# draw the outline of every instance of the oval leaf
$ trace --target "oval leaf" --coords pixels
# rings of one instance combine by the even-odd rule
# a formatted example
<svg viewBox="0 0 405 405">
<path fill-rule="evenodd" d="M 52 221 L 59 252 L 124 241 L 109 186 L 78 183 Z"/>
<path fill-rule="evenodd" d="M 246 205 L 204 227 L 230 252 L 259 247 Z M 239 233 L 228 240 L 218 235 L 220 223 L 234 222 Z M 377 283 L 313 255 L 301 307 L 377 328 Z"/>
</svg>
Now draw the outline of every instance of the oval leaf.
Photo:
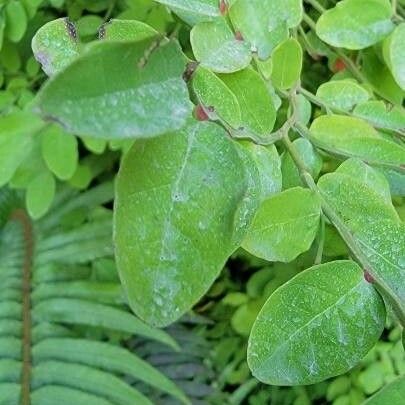
<svg viewBox="0 0 405 405">
<path fill-rule="evenodd" d="M 400 87 L 405 91 L 405 48 L 404 44 L 405 40 L 405 23 L 401 23 L 403 24 L 398 25 L 394 31 L 390 36 L 384 43 L 383 51 L 384 57 L 389 67 L 394 78 Z"/>
<path fill-rule="evenodd" d="M 91 136 L 109 139 L 151 137 L 183 126 L 187 117 L 192 113 L 186 85 L 182 78 L 186 64 L 186 60 L 178 44 L 171 42 L 158 45 L 156 41 L 150 39 L 140 42 L 112 42 L 106 41 L 90 44 L 88 50 L 47 83 L 37 95 L 37 106 L 41 114 L 48 119 L 55 120 L 64 126 L 66 130 L 78 135 Z"/>
<path fill-rule="evenodd" d="M 296 276 L 273 293 L 263 307 L 256 320 L 250 336 L 248 350 L 248 364 L 254 375 L 263 382 L 275 385 L 297 385 L 312 384 L 348 371 L 360 361 L 374 345 L 384 329 L 385 317 L 385 309 L 382 299 L 372 286 L 365 281 L 362 270 L 352 261 L 337 261 L 313 267 Z"/>
<path fill-rule="evenodd" d="M 240 238 L 244 233 L 240 228 L 240 209 L 245 203 L 250 180 L 236 146 L 221 128 L 215 124 L 190 122 L 186 128 L 179 132 L 170 134 L 156 140 L 137 142 L 125 157 L 118 177 L 115 207 L 115 240 L 118 269 L 132 309 L 143 319 L 154 325 L 164 326 L 176 320 L 199 300 L 215 280 L 227 259 L 240 243 Z M 249 218 L 245 218 L 245 229 L 249 224 Z M 240 236 L 235 236 L 236 229 Z"/>
<path fill-rule="evenodd" d="M 242 245 L 244 249 L 256 256 L 271 261 L 277 261 L 288 262 L 293 260 L 300 254 L 309 249 L 316 235 L 319 223 L 320 215 L 320 203 L 314 193 L 309 190 L 297 187 L 292 189 L 287 190 L 280 194 L 268 199 L 262 203 L 244 240 Z"/>
<path fill-rule="evenodd" d="M 335 7 L 324 12 L 319 19 L 316 25 L 316 31 L 318 36 L 324 41 L 330 45 L 354 50 L 366 48 L 378 42 L 388 35 L 393 30 L 394 26 L 391 20 L 392 8 L 389 0 L 342 0 Z"/>
<path fill-rule="evenodd" d="M 243 69 L 249 65 L 252 57 L 249 47 L 245 41 L 236 38 L 232 31 L 224 20 L 220 19 L 212 22 L 205 22 L 194 26 L 190 34 L 190 40 L 196 59 L 205 67 L 219 73 L 231 73 Z"/>
</svg>

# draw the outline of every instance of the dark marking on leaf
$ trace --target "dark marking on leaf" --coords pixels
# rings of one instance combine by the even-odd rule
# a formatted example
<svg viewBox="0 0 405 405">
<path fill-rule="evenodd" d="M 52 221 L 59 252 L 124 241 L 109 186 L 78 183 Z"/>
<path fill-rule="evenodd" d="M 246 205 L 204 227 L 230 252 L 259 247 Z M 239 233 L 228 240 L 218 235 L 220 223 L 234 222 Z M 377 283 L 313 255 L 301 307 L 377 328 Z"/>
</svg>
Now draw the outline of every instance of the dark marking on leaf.
<svg viewBox="0 0 405 405">
<path fill-rule="evenodd" d="M 183 79 L 185 82 L 189 82 L 191 79 L 199 64 L 198 62 L 193 61 L 189 63 L 188 63 L 186 67 L 186 69 L 183 74 Z"/>
<path fill-rule="evenodd" d="M 369 283 L 374 283 L 374 278 L 368 271 L 364 271 L 364 276 L 365 280 Z"/>
<path fill-rule="evenodd" d="M 205 110 L 203 106 L 199 104 L 199 105 L 196 106 L 194 113 L 195 114 L 195 118 L 199 121 L 205 121 L 209 120 L 209 117 Z"/>
<path fill-rule="evenodd" d="M 242 33 L 240 31 L 236 31 L 235 34 L 235 39 L 238 41 L 244 41 L 244 39 Z"/>
<path fill-rule="evenodd" d="M 228 2 L 225 0 L 220 0 L 219 9 L 222 16 L 226 15 L 227 14 L 229 9 Z"/>
<path fill-rule="evenodd" d="M 67 18 L 64 19 L 66 26 L 67 32 L 70 37 L 75 40 L 77 40 L 77 32 L 75 24 Z"/>
<path fill-rule="evenodd" d="M 154 51 L 158 49 L 166 38 L 160 34 L 159 35 L 156 40 L 152 42 L 150 46 L 145 50 L 144 54 L 140 59 L 137 65 L 137 67 L 141 69 L 145 67 Z"/>
</svg>

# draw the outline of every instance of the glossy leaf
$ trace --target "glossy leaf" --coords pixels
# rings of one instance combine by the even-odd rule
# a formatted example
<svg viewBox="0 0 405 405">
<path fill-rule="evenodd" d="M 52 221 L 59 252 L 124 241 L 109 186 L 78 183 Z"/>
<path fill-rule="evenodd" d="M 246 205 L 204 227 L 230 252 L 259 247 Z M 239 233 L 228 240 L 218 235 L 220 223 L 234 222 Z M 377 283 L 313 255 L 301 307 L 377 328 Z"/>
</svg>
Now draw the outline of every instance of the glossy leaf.
<svg viewBox="0 0 405 405">
<path fill-rule="evenodd" d="M 309 190 L 297 187 L 283 192 L 264 201 L 261 205 L 245 238 L 242 245 L 244 249 L 256 256 L 271 261 L 277 261 L 288 262 L 293 260 L 300 254 L 309 249 L 316 235 L 319 223 L 320 215 L 320 203 L 314 193 Z"/>
<path fill-rule="evenodd" d="M 229 75 L 220 75 L 221 79 L 233 93 L 237 98 L 241 111 L 242 125 L 239 129 L 240 133 L 249 137 L 249 134 L 264 136 L 270 134 L 274 126 L 276 115 L 276 111 L 268 87 L 259 74 L 252 69 L 249 68 Z"/>
<path fill-rule="evenodd" d="M 76 170 L 78 163 L 78 147 L 76 138 L 73 136 L 64 132 L 59 126 L 51 126 L 42 133 L 42 155 L 48 167 L 59 179 L 64 180 L 71 178 Z"/>
<path fill-rule="evenodd" d="M 333 46 L 356 50 L 368 47 L 378 42 L 388 35 L 393 30 L 394 26 L 391 20 L 392 10 L 391 5 L 389 0 L 344 0 L 339 2 L 336 6 L 323 13 L 316 24 L 316 31 L 318 36 L 327 43 Z"/>
<path fill-rule="evenodd" d="M 316 95 L 321 100 L 327 105 L 332 108 L 336 108 L 345 111 L 349 111 L 358 104 L 366 102 L 370 97 L 370 93 L 357 83 L 351 80 L 335 80 L 322 84 L 318 89 Z"/>
<path fill-rule="evenodd" d="M 32 50 L 37 61 L 41 64 L 44 71 L 48 76 L 52 76 L 63 69 L 75 59 L 80 54 L 80 46 L 78 40 L 76 29 L 73 23 L 66 18 L 60 18 L 55 20 L 51 21 L 44 25 L 37 31 L 32 40 Z"/>
<path fill-rule="evenodd" d="M 186 128 L 176 133 L 172 133 L 155 140 L 137 142 L 125 157 L 118 177 L 115 207 L 115 240 L 118 269 L 132 309 L 143 319 L 150 323 L 161 326 L 166 325 L 177 319 L 195 303 L 206 292 L 220 272 L 226 260 L 239 244 L 241 240 L 235 240 L 235 230 L 241 227 L 240 210 L 248 194 L 249 180 L 236 146 L 221 128 L 213 124 L 190 122 Z M 249 216 L 242 228 L 249 225 Z"/>
<path fill-rule="evenodd" d="M 300 1 L 293 0 L 288 2 L 284 1 L 282 6 L 280 7 L 279 1 L 245 0 L 236 0 L 231 5 L 229 13 L 232 22 L 235 28 L 250 45 L 252 51 L 257 52 L 259 58 L 263 60 L 268 58 L 275 47 L 288 37 L 288 27 L 298 25 L 302 11 Z"/>
<path fill-rule="evenodd" d="M 255 377 L 264 382 L 275 385 L 297 385 L 312 384 L 348 371 L 358 363 L 376 343 L 384 328 L 385 318 L 385 309 L 382 299 L 372 286 L 364 280 L 363 272 L 353 261 L 337 261 L 313 267 L 301 273 L 274 292 L 263 307 L 257 318 L 250 335 L 248 351 L 248 363 Z"/>
<path fill-rule="evenodd" d="M 199 66 L 193 76 L 192 85 L 199 102 L 209 111 L 209 117 L 218 118 L 234 128 L 240 127 L 241 123 L 241 110 L 237 98 L 221 79 L 209 70 Z"/>
<path fill-rule="evenodd" d="M 405 302 L 405 269 L 404 265 L 405 249 L 405 225 L 400 220 L 392 204 L 381 198 L 381 194 L 356 177 L 338 173 L 324 175 L 319 181 L 318 185 L 324 197 L 342 219 L 367 261 L 366 265 L 370 267 L 368 271 L 383 282 L 401 302 Z"/>
<path fill-rule="evenodd" d="M 311 139 L 316 143 L 316 145 L 327 151 L 336 152 L 345 156 L 363 159 L 371 163 L 381 163 L 399 166 L 405 162 L 405 148 L 401 145 L 385 139 L 371 126 L 361 119 L 346 116 L 330 115 L 318 117 L 312 124 L 310 130 Z"/>
<path fill-rule="evenodd" d="M 272 60 L 273 66 L 271 76 L 272 83 L 278 88 L 284 90 L 292 87 L 300 78 L 302 66 L 302 61 L 303 55 L 301 46 L 297 40 L 293 39 L 288 39 L 275 48 L 272 54 Z"/>
<path fill-rule="evenodd" d="M 141 42 L 114 42 L 104 41 L 90 45 L 85 53 L 47 83 L 38 94 L 36 102 L 38 110 L 45 118 L 57 121 L 68 131 L 78 135 L 91 136 L 109 139 L 147 137 L 156 136 L 169 130 L 182 127 L 191 112 L 191 108 L 186 85 L 182 79 L 182 75 L 185 69 L 186 61 L 178 45 L 173 42 L 162 44 L 155 50 L 149 49 L 156 47 L 156 41 L 146 40 Z M 170 104 L 164 101 L 170 99 Z"/>
<path fill-rule="evenodd" d="M 401 23 L 403 24 L 398 25 L 389 38 L 385 41 L 383 49 L 384 53 L 384 57 L 390 69 L 393 76 L 400 87 L 405 91 L 405 49 L 404 45 L 405 39 L 405 23 Z"/>
<path fill-rule="evenodd" d="M 251 60 L 251 53 L 248 45 L 242 40 L 237 39 L 232 31 L 225 21 L 221 19 L 211 22 L 205 22 L 195 25 L 190 34 L 190 40 L 196 59 L 205 67 L 210 69 L 215 72 L 222 73 L 231 73 L 243 69 L 248 66 Z"/>
</svg>

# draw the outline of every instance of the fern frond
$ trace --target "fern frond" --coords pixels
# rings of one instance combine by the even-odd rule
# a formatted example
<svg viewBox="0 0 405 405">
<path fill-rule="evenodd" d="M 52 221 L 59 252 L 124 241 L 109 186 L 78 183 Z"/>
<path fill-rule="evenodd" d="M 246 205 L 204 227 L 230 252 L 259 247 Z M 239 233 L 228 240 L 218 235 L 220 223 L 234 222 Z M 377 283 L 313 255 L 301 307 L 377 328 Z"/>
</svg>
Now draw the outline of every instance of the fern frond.
<svg viewBox="0 0 405 405">
<path fill-rule="evenodd" d="M 0 405 L 45 405 L 49 404 L 117 405 L 152 404 L 147 396 L 127 381 L 138 380 L 172 396 L 184 403 L 190 403 L 182 391 L 161 372 L 119 344 L 125 338 L 134 335 L 160 342 L 168 347 L 168 351 L 178 350 L 178 345 L 170 335 L 163 331 L 151 327 L 130 313 L 118 279 L 112 258 L 111 211 L 100 205 L 111 202 L 113 194 L 112 183 L 106 183 L 80 194 L 68 188 L 61 190 L 48 214 L 33 224 L 23 210 L 18 194 L 6 189 L 0 189 L 0 275 L 2 282 L 0 293 Z M 69 224 L 73 217 L 75 225 L 73 229 Z"/>
</svg>

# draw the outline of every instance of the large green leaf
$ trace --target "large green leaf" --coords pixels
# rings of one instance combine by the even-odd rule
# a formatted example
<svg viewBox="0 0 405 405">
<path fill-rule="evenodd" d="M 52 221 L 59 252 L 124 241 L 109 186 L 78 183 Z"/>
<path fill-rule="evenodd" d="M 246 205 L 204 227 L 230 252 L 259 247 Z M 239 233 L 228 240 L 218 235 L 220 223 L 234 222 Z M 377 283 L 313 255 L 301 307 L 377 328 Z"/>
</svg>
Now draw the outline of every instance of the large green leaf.
<svg viewBox="0 0 405 405">
<path fill-rule="evenodd" d="M 401 404 L 405 396 L 405 376 L 401 376 L 396 379 L 387 385 L 364 403 L 364 405 L 376 405 Z"/>
<path fill-rule="evenodd" d="M 288 38 L 288 28 L 298 25 L 302 17 L 303 8 L 301 0 L 274 0 L 270 1 L 254 0 L 237 0 L 232 3 L 229 11 L 232 22 L 235 27 L 250 44 L 253 51 L 256 51 L 260 59 L 267 59 L 276 45 Z"/>
<path fill-rule="evenodd" d="M 393 76 L 400 87 L 405 91 L 405 48 L 404 44 L 405 40 L 405 23 L 402 23 L 396 27 L 396 28 L 387 40 L 385 41 L 383 49 L 384 57 L 390 69 Z"/>
<path fill-rule="evenodd" d="M 297 187 L 285 191 L 264 201 L 260 207 L 246 236 L 242 245 L 244 249 L 258 257 L 271 261 L 277 261 L 288 262 L 293 260 L 300 254 L 309 249 L 316 235 L 319 223 L 320 213 L 320 203 L 314 193 L 309 190 Z"/>
<path fill-rule="evenodd" d="M 370 97 L 370 93 L 353 80 L 336 80 L 324 83 L 318 88 L 316 96 L 322 100 L 328 107 L 337 108 L 346 111 L 350 110 L 356 105 L 367 101 Z"/>
<path fill-rule="evenodd" d="M 391 203 L 381 197 L 380 192 L 363 181 L 360 177 L 340 173 L 326 174 L 319 180 L 318 185 L 324 197 L 342 219 L 344 224 L 350 232 L 356 244 L 361 251 L 366 261 L 363 266 L 369 266 L 368 271 L 381 281 L 401 303 L 405 303 L 405 225 L 400 220 L 397 213 Z"/>
<path fill-rule="evenodd" d="M 272 60 L 273 66 L 271 74 L 271 79 L 274 86 L 282 90 L 291 88 L 295 83 L 299 81 L 301 75 L 303 54 L 301 46 L 297 40 L 292 38 L 285 41 L 278 45 L 272 54 Z"/>
<path fill-rule="evenodd" d="M 73 23 L 66 18 L 61 18 L 51 21 L 44 25 L 37 31 L 32 40 L 32 49 L 35 57 L 42 66 L 42 68 L 47 75 L 51 76 L 61 70 L 74 60 L 79 55 L 80 49 L 76 29 Z"/>
<path fill-rule="evenodd" d="M 231 73 L 246 68 L 250 63 L 252 56 L 248 44 L 242 40 L 237 39 L 230 28 L 224 20 L 220 19 L 210 22 L 205 22 L 195 25 L 190 34 L 190 40 L 196 59 L 205 67 L 219 73 Z"/>
<path fill-rule="evenodd" d="M 38 110 L 45 118 L 56 121 L 63 125 L 67 131 L 80 135 L 87 135 L 110 139 L 138 137 L 149 137 L 182 127 L 191 112 L 191 108 L 186 85 L 182 79 L 186 64 L 186 59 L 177 43 L 165 42 L 156 48 L 156 41 L 150 39 L 139 42 L 112 42 L 106 41 L 90 44 L 86 51 L 62 71 L 47 82 L 38 95 L 36 101 Z"/>
<path fill-rule="evenodd" d="M 257 72 L 252 69 L 249 68 L 232 74 L 220 75 L 221 79 L 233 93 L 237 97 L 241 112 L 241 127 L 239 129 L 240 133 L 249 137 L 250 134 L 262 136 L 269 135 L 273 129 L 276 118 L 276 111 L 267 85 Z"/>
<path fill-rule="evenodd" d="M 275 385 L 295 385 L 312 384 L 347 371 L 356 365 L 374 345 L 383 331 L 385 322 L 385 308 L 382 300 L 373 287 L 365 281 L 362 270 L 352 261 L 337 261 L 313 267 L 301 273 L 278 289 L 268 300 L 257 317 L 250 336 L 248 351 L 248 363 L 254 375 L 263 382 Z"/>
<path fill-rule="evenodd" d="M 166 325 L 177 319 L 193 305 L 207 290 L 218 275 L 226 260 L 239 244 L 243 231 L 249 224 L 251 214 L 241 217 L 251 183 L 237 147 L 220 127 L 209 123 L 190 123 L 183 130 L 154 140 L 136 142 L 124 158 L 117 182 L 115 209 L 115 242 L 118 268 L 132 309 L 143 319 L 155 325 Z M 238 228 L 238 237 L 234 235 Z"/>
<path fill-rule="evenodd" d="M 321 15 L 316 25 L 316 32 L 321 39 L 332 46 L 350 49 L 362 49 L 370 46 L 378 42 L 388 35 L 393 30 L 394 26 L 391 20 L 392 10 L 391 5 L 389 0 L 342 0 L 333 8 L 328 10 Z"/>
<path fill-rule="evenodd" d="M 316 145 L 329 152 L 351 157 L 357 157 L 365 160 L 371 163 L 379 163 L 397 166 L 404 164 L 405 160 L 405 148 L 401 145 L 383 138 L 375 129 L 366 122 L 360 119 L 354 117 L 334 115 L 327 115 L 317 118 L 312 124 L 310 130 L 311 139 L 316 143 Z"/>
</svg>

